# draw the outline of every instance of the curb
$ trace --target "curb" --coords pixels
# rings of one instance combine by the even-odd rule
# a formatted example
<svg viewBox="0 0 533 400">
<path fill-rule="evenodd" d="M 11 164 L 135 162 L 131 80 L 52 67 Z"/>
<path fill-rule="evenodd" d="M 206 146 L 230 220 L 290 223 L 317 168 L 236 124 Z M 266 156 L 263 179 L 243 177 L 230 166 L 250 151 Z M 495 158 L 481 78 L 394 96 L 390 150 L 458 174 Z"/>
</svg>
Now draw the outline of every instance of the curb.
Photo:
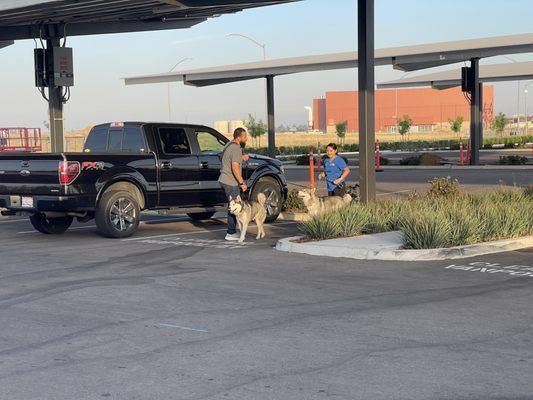
<svg viewBox="0 0 533 400">
<path fill-rule="evenodd" d="M 305 213 L 284 212 L 283 212 L 278 216 L 278 220 L 286 221 L 303 222 L 308 220 L 309 218 L 309 214 Z"/>
<path fill-rule="evenodd" d="M 471 166 L 450 165 L 434 166 L 401 166 L 380 166 L 384 170 L 451 170 L 533 170 L 533 165 L 493 165 Z M 310 168 L 307 166 L 285 165 L 286 170 L 297 169 L 304 169 L 308 170 Z M 357 168 L 358 166 L 354 166 Z"/>
<path fill-rule="evenodd" d="M 379 247 L 362 249 L 360 248 L 321 245 L 317 245 L 318 242 L 297 243 L 293 241 L 303 238 L 301 236 L 292 237 L 279 240 L 276 245 L 276 249 L 280 251 L 330 257 L 343 258 L 349 258 L 363 260 L 408 261 L 426 261 L 458 259 L 504 252 L 533 247 L 533 235 L 520 238 L 499 240 L 497 241 L 448 248 L 420 250 L 403 250 Z"/>
</svg>

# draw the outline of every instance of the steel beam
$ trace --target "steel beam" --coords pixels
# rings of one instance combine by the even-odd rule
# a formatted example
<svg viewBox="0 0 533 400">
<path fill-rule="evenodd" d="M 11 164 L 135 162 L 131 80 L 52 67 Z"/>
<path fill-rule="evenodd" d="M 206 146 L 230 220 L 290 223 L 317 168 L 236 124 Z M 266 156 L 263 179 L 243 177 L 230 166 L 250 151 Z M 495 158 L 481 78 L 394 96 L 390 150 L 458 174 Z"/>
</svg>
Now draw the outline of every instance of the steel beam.
<svg viewBox="0 0 533 400">
<path fill-rule="evenodd" d="M 268 117 L 267 121 L 268 129 L 268 153 L 269 157 L 274 158 L 276 157 L 275 132 L 275 108 L 274 85 L 274 76 L 270 75 L 266 77 L 267 107 L 267 111 Z"/>
<path fill-rule="evenodd" d="M 481 114 L 480 103 L 481 99 L 479 75 L 479 58 L 472 58 L 471 61 L 470 75 L 471 93 L 470 91 L 471 98 L 470 113 L 471 111 L 470 134 L 470 146 L 471 152 L 470 165 L 479 165 L 479 154 L 481 131 Z"/>
<path fill-rule="evenodd" d="M 47 46 L 46 51 L 48 91 L 50 136 L 51 152 L 64 152 L 64 143 L 63 139 L 64 131 L 63 108 L 63 102 L 62 87 L 58 86 L 55 86 L 54 81 L 53 58 L 54 60 L 53 51 L 54 47 L 59 47 L 60 43 L 60 38 L 52 38 L 46 40 Z"/>
<path fill-rule="evenodd" d="M 100 34 L 139 32 L 172 29 L 180 29 L 189 28 L 206 20 L 205 18 L 197 18 L 193 19 L 183 19 L 177 20 L 163 19 L 159 21 L 133 21 L 111 22 L 97 22 L 64 24 L 33 25 L 0 27 L 0 40 L 16 40 L 46 38 L 53 37 L 60 35 L 74 36 Z"/>
<path fill-rule="evenodd" d="M 359 172 L 361 200 L 364 204 L 375 201 L 376 195 L 376 175 L 374 162 L 375 158 L 375 122 L 374 85 L 375 81 L 374 68 L 374 0 L 358 0 L 358 48 L 359 60 L 358 77 L 359 99 Z"/>
</svg>

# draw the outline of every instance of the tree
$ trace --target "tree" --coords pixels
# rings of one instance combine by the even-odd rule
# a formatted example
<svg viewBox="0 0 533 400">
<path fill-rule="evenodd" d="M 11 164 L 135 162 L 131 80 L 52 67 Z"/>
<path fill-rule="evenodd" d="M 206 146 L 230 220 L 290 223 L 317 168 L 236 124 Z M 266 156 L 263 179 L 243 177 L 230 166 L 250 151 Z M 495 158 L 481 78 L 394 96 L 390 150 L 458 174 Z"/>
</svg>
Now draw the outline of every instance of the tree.
<svg viewBox="0 0 533 400">
<path fill-rule="evenodd" d="M 403 139 L 404 135 L 408 134 L 412 125 L 412 120 L 408 115 L 404 115 L 403 118 L 398 120 L 399 132 Z"/>
<path fill-rule="evenodd" d="M 345 137 L 346 135 L 348 121 L 344 121 L 336 124 L 336 133 L 339 138 L 340 142 L 340 144 L 344 144 Z"/>
<path fill-rule="evenodd" d="M 260 137 L 267 133 L 267 127 L 265 123 L 261 120 L 257 121 L 253 115 L 249 114 L 248 116 L 248 120 L 246 123 L 246 127 L 250 135 L 255 143 L 254 146 L 256 147 L 260 147 Z"/>
<path fill-rule="evenodd" d="M 507 124 L 507 120 L 505 114 L 504 114 L 500 112 L 493 120 L 491 124 L 491 128 L 497 133 L 501 136 L 503 136 L 503 133 Z"/>
<path fill-rule="evenodd" d="M 464 121 L 464 118 L 461 116 L 457 116 L 455 119 L 455 120 L 450 119 L 448 120 L 450 125 L 451 130 L 455 133 L 458 134 L 461 132 L 461 128 Z"/>
</svg>

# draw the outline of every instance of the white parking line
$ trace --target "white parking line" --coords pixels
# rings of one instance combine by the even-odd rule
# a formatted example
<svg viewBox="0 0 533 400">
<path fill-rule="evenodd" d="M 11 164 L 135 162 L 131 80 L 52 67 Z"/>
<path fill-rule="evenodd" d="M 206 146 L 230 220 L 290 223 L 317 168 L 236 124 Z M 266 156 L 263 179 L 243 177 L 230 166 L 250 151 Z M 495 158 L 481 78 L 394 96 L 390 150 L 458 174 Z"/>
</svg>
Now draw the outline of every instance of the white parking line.
<svg viewBox="0 0 533 400">
<path fill-rule="evenodd" d="M 159 326 L 162 327 L 175 328 L 183 330 L 193 331 L 200 332 L 209 333 L 209 331 L 208 330 L 192 328 L 183 326 L 180 326 L 172 324 L 160 323 Z"/>
<path fill-rule="evenodd" d="M 137 241 L 146 239 L 150 239 L 168 237 L 176 236 L 181 235 L 185 235 L 198 234 L 216 232 L 221 232 L 226 231 L 226 227 L 221 229 L 206 230 L 200 231 L 186 232 L 182 232 L 170 234 L 157 235 L 151 236 L 136 237 L 134 238 L 122 239 L 122 241 Z M 283 225 L 296 224 L 296 222 L 279 222 L 281 223 L 270 224 L 270 226 L 279 226 Z"/>
</svg>

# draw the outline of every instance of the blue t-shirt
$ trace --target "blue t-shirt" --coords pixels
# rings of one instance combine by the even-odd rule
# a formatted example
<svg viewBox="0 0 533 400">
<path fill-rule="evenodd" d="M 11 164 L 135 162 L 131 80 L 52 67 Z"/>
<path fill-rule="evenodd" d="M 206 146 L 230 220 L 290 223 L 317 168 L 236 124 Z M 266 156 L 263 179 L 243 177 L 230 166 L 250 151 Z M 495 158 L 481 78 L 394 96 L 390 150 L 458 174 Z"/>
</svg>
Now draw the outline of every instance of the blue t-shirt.
<svg viewBox="0 0 533 400">
<path fill-rule="evenodd" d="M 326 157 L 324 163 L 326 177 L 327 187 L 327 191 L 333 191 L 337 186 L 332 182 L 341 177 L 343 172 L 347 167 L 347 165 L 343 158 L 337 155 L 334 159 L 331 159 Z"/>
</svg>

